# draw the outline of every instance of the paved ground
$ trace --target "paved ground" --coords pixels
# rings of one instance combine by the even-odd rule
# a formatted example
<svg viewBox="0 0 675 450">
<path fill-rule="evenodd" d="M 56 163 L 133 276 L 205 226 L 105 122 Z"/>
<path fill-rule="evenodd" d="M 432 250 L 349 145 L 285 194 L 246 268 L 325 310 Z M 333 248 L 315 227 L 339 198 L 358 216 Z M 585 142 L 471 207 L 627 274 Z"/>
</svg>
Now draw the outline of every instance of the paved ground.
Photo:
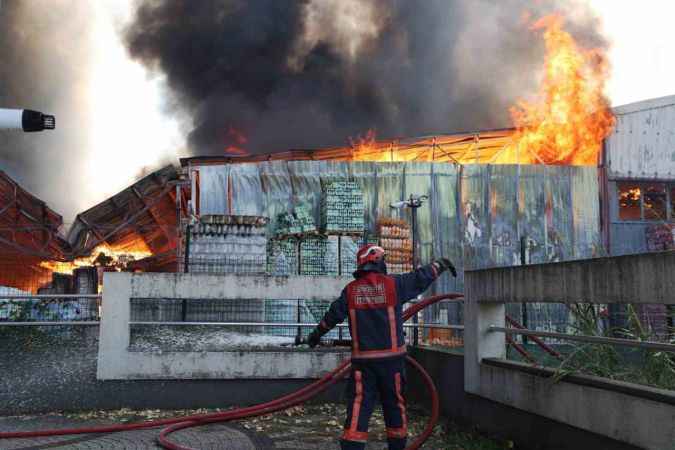
<svg viewBox="0 0 675 450">
<path fill-rule="evenodd" d="M 172 436 L 175 442 L 198 449 L 259 450 L 338 450 L 337 438 L 342 424 L 343 407 L 333 405 L 317 405 L 306 407 L 300 407 L 274 415 L 228 424 L 213 424 L 178 432 Z M 0 418 L 0 431 L 34 430 L 38 429 L 89 426 L 114 423 L 127 423 L 164 417 L 207 412 L 206 410 L 188 411 L 161 411 L 157 410 L 141 411 L 120 410 L 116 411 L 98 411 L 69 415 L 57 414 Z M 0 450 L 49 449 L 159 449 L 156 440 L 160 428 L 99 435 L 84 435 L 18 440 L 14 439 L 0 441 Z M 474 434 L 455 430 L 444 430 L 439 426 L 432 437 L 423 448 L 431 450 L 498 450 L 512 448 L 512 444 L 494 442 Z M 368 450 L 386 449 L 382 416 L 378 412 L 371 421 L 371 442 L 368 446 Z M 411 422 L 411 432 L 416 435 L 423 428 L 426 418 L 416 413 Z"/>
</svg>

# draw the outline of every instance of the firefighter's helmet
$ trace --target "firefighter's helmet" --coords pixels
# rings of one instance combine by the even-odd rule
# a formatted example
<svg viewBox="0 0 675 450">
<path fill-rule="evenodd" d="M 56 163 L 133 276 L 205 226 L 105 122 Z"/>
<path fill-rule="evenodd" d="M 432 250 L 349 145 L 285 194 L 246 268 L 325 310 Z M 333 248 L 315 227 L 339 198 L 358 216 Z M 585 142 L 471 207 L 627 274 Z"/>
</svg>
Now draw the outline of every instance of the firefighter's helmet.
<svg viewBox="0 0 675 450">
<path fill-rule="evenodd" d="M 357 258 L 357 267 L 360 269 L 370 263 L 374 264 L 378 264 L 385 256 L 385 252 L 383 248 L 379 246 L 372 244 L 366 244 L 359 249 L 356 256 Z"/>
</svg>

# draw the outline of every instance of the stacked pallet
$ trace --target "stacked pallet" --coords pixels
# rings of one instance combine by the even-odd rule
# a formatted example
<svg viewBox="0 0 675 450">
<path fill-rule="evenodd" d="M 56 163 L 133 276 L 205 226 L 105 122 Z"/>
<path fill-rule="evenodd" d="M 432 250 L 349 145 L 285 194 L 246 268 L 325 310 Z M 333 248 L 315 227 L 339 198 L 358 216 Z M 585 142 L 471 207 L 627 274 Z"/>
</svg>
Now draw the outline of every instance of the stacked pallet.
<svg viewBox="0 0 675 450">
<path fill-rule="evenodd" d="M 295 216 L 300 226 L 302 233 L 315 233 L 317 230 L 313 215 L 310 206 L 306 204 L 301 204 L 295 207 Z"/>
<path fill-rule="evenodd" d="M 278 215 L 277 219 L 277 223 L 276 234 L 279 236 L 298 235 L 302 233 L 302 225 L 300 221 L 290 212 L 285 212 Z"/>
<path fill-rule="evenodd" d="M 388 218 L 383 218 L 378 221 L 378 230 L 380 238 L 380 246 L 386 251 L 386 260 L 389 273 L 404 273 L 413 270 L 413 252 L 412 237 L 410 228 L 406 221 L 398 219 Z"/>
<path fill-rule="evenodd" d="M 325 236 L 307 236 L 301 240 L 300 247 L 300 274 L 303 275 L 318 276 L 325 275 L 324 262 L 327 240 Z"/>
<path fill-rule="evenodd" d="M 298 239 L 291 237 L 289 238 L 271 239 L 268 244 L 267 267 L 267 274 L 275 276 L 283 276 L 296 275 L 298 272 Z"/>
<path fill-rule="evenodd" d="M 312 234 L 317 232 L 317 230 L 313 215 L 310 206 L 306 204 L 300 204 L 295 207 L 295 212 L 293 213 L 289 211 L 282 213 L 277 217 L 277 227 L 275 231 L 277 236 L 287 236 L 291 235 L 296 236 L 303 234 Z"/>
<path fill-rule="evenodd" d="M 321 202 L 321 214 L 323 230 L 327 233 L 362 233 L 365 226 L 363 193 L 357 183 L 352 181 L 333 181 L 325 185 Z"/>
<path fill-rule="evenodd" d="M 339 259 L 339 249 L 338 251 L 339 240 L 337 236 L 308 235 L 301 240 L 300 247 L 300 274 L 314 276 L 333 276 L 338 275 Z"/>
<path fill-rule="evenodd" d="M 203 218 L 191 228 L 188 271 L 195 273 L 203 273 L 262 274 L 266 272 L 267 266 L 267 244 L 266 229 L 267 219 L 260 217 L 236 216 L 208 216 Z"/>
</svg>

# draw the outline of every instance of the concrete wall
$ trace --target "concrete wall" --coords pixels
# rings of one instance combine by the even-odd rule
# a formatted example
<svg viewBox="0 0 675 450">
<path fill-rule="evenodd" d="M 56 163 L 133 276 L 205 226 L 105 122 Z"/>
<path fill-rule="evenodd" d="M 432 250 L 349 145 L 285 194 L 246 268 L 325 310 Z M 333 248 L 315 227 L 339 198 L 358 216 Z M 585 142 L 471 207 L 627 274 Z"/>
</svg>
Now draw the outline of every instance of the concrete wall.
<svg viewBox="0 0 675 450">
<path fill-rule="evenodd" d="M 506 440 L 512 440 L 518 449 L 575 450 L 590 449 L 635 450 L 639 447 L 624 443 L 557 421 L 479 396 L 464 392 L 464 355 L 449 352 L 420 348 L 411 349 L 412 356 L 425 367 L 434 380 L 439 393 L 442 418 L 467 428 L 475 428 L 483 433 Z M 430 404 L 427 392 L 419 375 L 409 367 L 407 396 L 409 402 L 426 407 Z M 550 401 L 545 392 L 542 402 Z"/>
<path fill-rule="evenodd" d="M 488 331 L 489 325 L 504 326 L 505 302 L 549 302 L 564 303 L 585 302 L 594 303 L 675 304 L 675 252 L 666 252 L 504 268 L 489 269 L 465 272 L 466 292 L 465 309 L 466 313 L 464 385 L 467 392 L 529 412 L 647 449 L 660 450 L 675 449 L 675 392 L 660 392 L 661 397 L 642 395 L 647 388 L 631 385 L 629 390 L 606 389 L 595 386 L 582 386 L 565 381 L 552 383 L 535 374 L 525 373 L 512 365 L 496 365 L 495 361 L 505 362 L 505 333 Z M 666 401 L 654 401 L 656 397 Z"/>
<path fill-rule="evenodd" d="M 237 380 L 123 380 L 101 381 L 96 378 L 99 340 L 99 326 L 80 327 L 44 327 L 0 328 L 0 416 L 41 413 L 56 411 L 74 411 L 127 408 L 140 409 L 158 409 L 222 408 L 243 405 L 249 405 L 271 400 L 296 390 L 308 384 L 311 380 L 270 379 L 264 380 L 241 379 Z M 341 401 L 344 387 L 340 384 L 319 397 L 315 401 Z"/>
<path fill-rule="evenodd" d="M 291 291 L 294 297 L 309 300 L 336 299 L 348 280 L 334 277 L 273 277 L 195 274 L 150 274 L 106 273 L 104 279 L 103 305 L 97 376 L 101 380 L 126 379 L 158 379 L 311 378 L 321 376 L 339 364 L 349 354 L 343 350 L 307 351 L 282 350 L 245 352 L 237 348 L 224 352 L 129 352 L 130 336 L 130 298 L 175 299 L 187 298 L 196 299 L 279 298 L 287 298 Z"/>
</svg>

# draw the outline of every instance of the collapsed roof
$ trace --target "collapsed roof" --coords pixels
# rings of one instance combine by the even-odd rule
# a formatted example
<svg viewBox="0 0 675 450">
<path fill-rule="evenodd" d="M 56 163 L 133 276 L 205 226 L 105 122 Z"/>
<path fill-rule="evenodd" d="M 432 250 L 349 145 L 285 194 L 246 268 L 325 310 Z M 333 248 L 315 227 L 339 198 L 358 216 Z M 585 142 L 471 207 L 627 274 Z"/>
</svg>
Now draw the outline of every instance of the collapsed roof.
<svg viewBox="0 0 675 450">
<path fill-rule="evenodd" d="M 50 271 L 39 266 L 43 260 L 64 260 L 70 252 L 69 244 L 59 235 L 59 230 L 62 225 L 62 217 L 46 206 L 44 202 L 22 188 L 4 172 L 0 170 L 0 285 L 11 286 L 27 290 L 35 283 L 30 280 L 49 278 Z"/>
<path fill-rule="evenodd" d="M 67 236 L 74 257 L 89 255 L 98 246 L 104 244 L 120 252 L 144 249 L 155 255 L 171 252 L 176 246 L 178 217 L 176 207 L 176 186 L 179 176 L 175 168 L 170 165 L 146 176 L 124 190 L 82 213 L 78 214 Z"/>
</svg>

